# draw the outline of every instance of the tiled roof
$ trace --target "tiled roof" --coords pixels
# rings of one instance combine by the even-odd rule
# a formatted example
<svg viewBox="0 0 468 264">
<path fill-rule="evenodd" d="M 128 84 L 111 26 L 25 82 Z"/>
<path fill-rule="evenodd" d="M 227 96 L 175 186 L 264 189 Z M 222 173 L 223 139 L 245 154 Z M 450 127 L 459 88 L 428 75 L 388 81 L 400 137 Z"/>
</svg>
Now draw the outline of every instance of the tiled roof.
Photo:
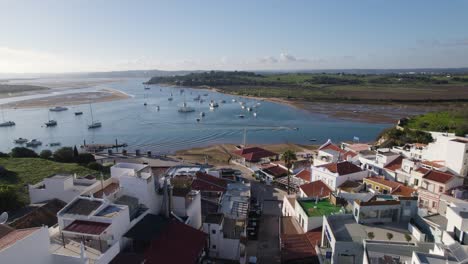
<svg viewBox="0 0 468 264">
<path fill-rule="evenodd" d="M 346 180 L 346 181 L 338 187 L 341 189 L 350 188 L 354 188 L 359 187 L 362 183 L 356 181 Z"/>
<path fill-rule="evenodd" d="M 355 173 L 362 171 L 362 169 L 356 165 L 352 163 L 347 161 L 343 161 L 343 162 L 334 163 L 330 163 L 318 166 L 316 167 L 320 167 L 325 168 L 329 171 L 333 173 L 338 173 L 339 176 Z"/>
<path fill-rule="evenodd" d="M 368 150 L 371 146 L 368 144 L 358 143 L 354 143 L 356 144 L 348 144 L 346 147 L 356 152 L 359 152 L 364 150 Z"/>
<path fill-rule="evenodd" d="M 0 224 L 0 238 L 1 238 L 11 232 L 15 230 L 15 229 L 5 224 Z"/>
<path fill-rule="evenodd" d="M 305 194 L 309 197 L 313 197 L 317 196 L 322 197 L 328 197 L 329 195 L 332 191 L 327 185 L 320 180 L 312 182 L 300 186 L 300 187 Z"/>
<path fill-rule="evenodd" d="M 281 177 L 287 175 L 287 171 L 288 170 L 284 169 L 278 165 L 274 166 L 270 166 L 266 168 L 265 168 L 262 170 L 269 174 L 275 177 Z"/>
<path fill-rule="evenodd" d="M 87 234 L 94 235 L 99 235 L 103 233 L 110 225 L 109 223 L 105 223 L 89 221 L 79 220 L 75 220 L 63 230 L 66 231 L 77 233 Z"/>
<path fill-rule="evenodd" d="M 311 174 L 310 170 L 305 169 L 301 171 L 297 174 L 294 176 L 302 179 L 305 181 L 310 182 L 311 178 Z"/>
<path fill-rule="evenodd" d="M 393 189 L 396 188 L 401 185 L 400 183 L 384 179 L 383 177 L 376 177 L 375 176 L 371 177 L 365 178 L 366 181 L 371 181 L 375 183 L 379 183 L 380 184 L 388 187 Z"/>
<path fill-rule="evenodd" d="M 416 171 L 420 173 L 425 174 L 430 170 L 425 168 L 420 167 L 415 170 Z"/>
<path fill-rule="evenodd" d="M 432 161 L 424 160 L 426 161 L 422 161 L 422 164 L 426 165 L 430 167 L 437 168 L 442 168 L 445 166 L 440 163 L 445 162 L 443 161 Z"/>
<path fill-rule="evenodd" d="M 233 153 L 240 156 L 244 157 L 247 161 L 251 161 L 254 162 L 258 161 L 262 158 L 277 156 L 279 154 L 257 147 L 252 147 L 250 148 L 242 148 L 244 149 L 234 151 Z"/>
<path fill-rule="evenodd" d="M 169 263 L 197 263 L 198 260 L 206 244 L 207 235 L 203 232 L 193 228 L 178 221 L 171 219 L 169 224 L 156 236 L 152 239 L 151 244 L 146 253 L 146 263 L 150 264 Z"/>
<path fill-rule="evenodd" d="M 445 183 L 444 184 L 448 182 L 454 178 L 454 176 L 450 174 L 438 171 L 433 170 L 429 170 L 423 177 L 425 179 L 430 180 L 441 183 Z"/>
<path fill-rule="evenodd" d="M 20 229 L 11 231 L 2 237 L 0 239 L 0 251 L 14 244 L 18 241 L 23 239 L 27 237 L 40 229 L 39 227 L 35 227 L 37 228 Z"/>
<path fill-rule="evenodd" d="M 290 260 L 293 263 L 312 263 L 310 264 L 320 263 L 317 257 L 317 254 L 315 250 L 315 245 L 320 243 L 322 231 L 318 230 L 313 230 L 303 234 L 285 234 L 281 235 L 281 259 L 282 263 L 289 263 Z"/>
<path fill-rule="evenodd" d="M 394 170 L 400 169 L 402 164 L 403 158 L 404 157 L 400 156 L 398 157 L 386 165 L 384 168 L 391 171 L 396 171 Z"/>
<path fill-rule="evenodd" d="M 332 141 L 327 141 L 326 143 L 321 146 L 320 146 L 318 150 L 331 150 L 342 153 L 345 153 L 345 151 L 336 145 L 331 142 Z"/>
<path fill-rule="evenodd" d="M 193 190 L 208 191 L 215 191 L 224 192 L 226 189 L 227 185 L 227 181 L 223 179 L 203 173 L 197 173 L 195 178 L 192 182 L 191 186 Z"/>
<path fill-rule="evenodd" d="M 358 154 L 353 151 L 346 151 L 346 152 L 342 154 L 342 158 L 345 159 L 352 158 L 358 155 Z"/>
</svg>

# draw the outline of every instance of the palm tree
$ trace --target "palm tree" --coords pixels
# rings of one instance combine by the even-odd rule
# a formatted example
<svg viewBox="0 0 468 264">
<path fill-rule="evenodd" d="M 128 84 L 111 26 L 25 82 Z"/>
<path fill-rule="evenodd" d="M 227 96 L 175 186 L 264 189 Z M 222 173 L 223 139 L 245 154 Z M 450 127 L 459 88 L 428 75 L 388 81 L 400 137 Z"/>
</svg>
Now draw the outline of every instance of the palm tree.
<svg viewBox="0 0 468 264">
<path fill-rule="evenodd" d="M 287 168 L 288 186 L 287 185 L 288 196 L 290 193 L 290 170 L 293 164 L 293 161 L 296 161 L 297 159 L 295 152 L 291 150 L 286 150 L 282 155 L 281 159 L 284 161 Z"/>
</svg>

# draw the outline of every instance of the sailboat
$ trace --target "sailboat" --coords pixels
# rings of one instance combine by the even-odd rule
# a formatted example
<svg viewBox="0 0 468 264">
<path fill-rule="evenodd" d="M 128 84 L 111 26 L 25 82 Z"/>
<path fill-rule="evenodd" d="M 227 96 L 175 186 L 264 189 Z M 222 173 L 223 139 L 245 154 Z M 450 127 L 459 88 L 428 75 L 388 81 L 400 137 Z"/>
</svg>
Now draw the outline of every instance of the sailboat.
<svg viewBox="0 0 468 264">
<path fill-rule="evenodd" d="M 92 108 L 91 102 L 89 105 L 90 107 L 91 120 L 91 124 L 89 126 L 88 124 L 88 129 L 93 129 L 98 128 L 102 126 L 102 123 L 94 120 Z"/>
<path fill-rule="evenodd" d="M 5 121 L 4 113 L 3 108 L 2 106 L 2 123 L 0 123 L 0 127 L 6 127 L 15 126 L 15 122 L 11 121 Z"/>
<path fill-rule="evenodd" d="M 189 107 L 186 102 L 185 99 L 185 94 L 184 96 L 184 100 L 183 104 L 178 110 L 178 112 L 182 113 L 186 113 L 193 112 L 196 110 L 192 107 Z"/>
<path fill-rule="evenodd" d="M 57 125 L 57 121 L 50 118 L 50 111 L 48 111 L 48 121 L 45 123 L 46 127 L 52 127 Z"/>
</svg>

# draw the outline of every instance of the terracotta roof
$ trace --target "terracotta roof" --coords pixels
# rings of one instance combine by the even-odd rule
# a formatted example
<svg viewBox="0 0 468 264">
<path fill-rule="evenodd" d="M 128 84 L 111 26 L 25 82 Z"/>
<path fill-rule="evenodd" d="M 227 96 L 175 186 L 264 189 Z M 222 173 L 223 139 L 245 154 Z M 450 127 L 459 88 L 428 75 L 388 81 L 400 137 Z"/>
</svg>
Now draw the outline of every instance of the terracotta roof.
<svg viewBox="0 0 468 264">
<path fill-rule="evenodd" d="M 364 150 L 368 150 L 371 146 L 368 144 L 358 143 L 354 143 L 356 144 L 347 144 L 347 146 L 346 147 L 356 152 L 359 152 Z"/>
<path fill-rule="evenodd" d="M 439 163 L 441 162 L 445 162 L 443 161 L 432 161 L 424 160 L 426 161 L 422 161 L 422 164 L 435 168 L 442 168 L 445 166 Z"/>
<path fill-rule="evenodd" d="M 215 191 L 224 192 L 226 189 L 227 185 L 227 181 L 224 179 L 219 178 L 205 173 L 200 173 L 200 172 L 196 174 L 196 178 L 192 182 L 191 186 L 193 190 L 208 191 Z"/>
<path fill-rule="evenodd" d="M 196 263 L 206 245 L 207 235 L 203 232 L 193 228 L 178 221 L 171 219 L 169 224 L 155 237 L 152 239 L 151 244 L 145 254 L 146 258 L 146 263 L 150 264 L 169 263 Z"/>
<path fill-rule="evenodd" d="M 388 187 L 393 189 L 399 187 L 401 184 L 397 182 L 392 181 L 384 179 L 383 177 L 378 177 L 372 176 L 374 177 L 368 177 L 363 180 L 367 181 L 371 181 L 375 183 L 379 183 L 380 184 Z"/>
<path fill-rule="evenodd" d="M 353 151 L 345 151 L 347 152 L 343 153 L 342 157 L 345 159 L 349 158 L 348 157 L 352 158 L 358 155 L 358 154 Z"/>
<path fill-rule="evenodd" d="M 85 234 L 95 235 L 99 235 L 103 233 L 110 225 L 109 223 L 105 223 L 89 221 L 79 220 L 75 220 L 63 230 L 66 231 Z"/>
<path fill-rule="evenodd" d="M 317 196 L 322 197 L 328 197 L 329 195 L 332 191 L 327 185 L 320 180 L 312 182 L 300 186 L 300 187 L 305 194 L 309 197 L 313 197 Z"/>
<path fill-rule="evenodd" d="M 265 168 L 262 170 L 269 174 L 275 177 L 281 177 L 287 175 L 287 171 L 288 170 L 284 169 L 278 165 L 274 166 L 270 166 L 266 168 Z"/>
<path fill-rule="evenodd" d="M 441 183 L 445 183 L 444 184 L 448 182 L 454 178 L 454 176 L 450 174 L 438 171 L 433 170 L 429 170 L 423 177 L 425 179 L 430 180 Z"/>
<path fill-rule="evenodd" d="M 425 168 L 419 167 L 419 168 L 414 171 L 416 171 L 420 173 L 425 174 L 430 170 Z"/>
<path fill-rule="evenodd" d="M 18 241 L 23 239 L 27 237 L 40 229 L 39 227 L 35 227 L 37 228 L 20 229 L 11 231 L 2 237 L 0 239 L 0 251 L 14 244 Z"/>
<path fill-rule="evenodd" d="M 343 162 L 324 164 L 316 167 L 321 167 L 325 168 L 331 172 L 334 173 L 338 173 L 339 176 L 350 174 L 363 171 L 362 170 L 362 169 L 356 165 L 352 163 L 347 161 L 343 161 Z"/>
<path fill-rule="evenodd" d="M 327 141 L 324 145 L 320 146 L 321 147 L 317 150 L 331 150 L 342 153 L 345 153 L 345 151 L 338 146 L 334 144 L 330 141 Z"/>
<path fill-rule="evenodd" d="M 11 232 L 15 230 L 15 229 L 11 227 L 8 225 L 4 224 L 0 224 L 0 238 L 1 238 Z"/>
<path fill-rule="evenodd" d="M 386 165 L 384 168 L 391 171 L 396 171 L 394 170 L 400 169 L 402 164 L 403 158 L 404 157 L 400 156 L 398 157 Z"/>
<path fill-rule="evenodd" d="M 354 188 L 359 187 L 362 183 L 356 181 L 346 180 L 344 183 L 339 186 L 340 189 L 349 188 Z"/>
<path fill-rule="evenodd" d="M 260 160 L 262 158 L 277 156 L 279 154 L 257 147 L 253 147 L 249 148 L 242 148 L 244 149 L 234 151 L 233 153 L 240 156 L 244 157 L 247 161 L 256 162 Z"/>
<path fill-rule="evenodd" d="M 281 235 L 281 259 L 282 263 L 287 263 L 290 261 L 301 261 L 300 263 L 313 263 L 311 264 L 319 263 L 315 249 L 315 245 L 321 241 L 321 230 L 314 230 L 308 232 L 304 234 L 285 234 Z M 300 262 L 293 262 L 298 263 Z"/>
<path fill-rule="evenodd" d="M 391 194 L 399 196 L 409 197 L 413 196 L 411 195 L 416 191 L 412 188 L 407 186 L 401 185 L 394 190 L 393 190 Z"/>
<path fill-rule="evenodd" d="M 311 174 L 310 170 L 306 169 L 305 169 L 301 171 L 294 176 L 302 179 L 305 181 L 310 182 L 311 180 Z"/>
</svg>

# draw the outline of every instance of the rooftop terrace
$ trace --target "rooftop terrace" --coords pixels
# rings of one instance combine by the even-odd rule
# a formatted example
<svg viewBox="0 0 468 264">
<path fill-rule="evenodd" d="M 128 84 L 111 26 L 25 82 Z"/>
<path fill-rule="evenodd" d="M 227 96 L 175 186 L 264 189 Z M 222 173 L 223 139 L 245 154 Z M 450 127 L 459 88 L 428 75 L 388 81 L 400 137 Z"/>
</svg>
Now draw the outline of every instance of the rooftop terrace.
<svg viewBox="0 0 468 264">
<path fill-rule="evenodd" d="M 323 215 L 327 216 L 336 213 L 340 212 L 341 207 L 336 206 L 330 203 L 328 199 L 323 199 L 325 200 L 321 200 L 317 203 L 313 200 L 298 200 L 299 203 L 303 209 L 309 217 L 319 216 L 323 216 Z"/>
</svg>

